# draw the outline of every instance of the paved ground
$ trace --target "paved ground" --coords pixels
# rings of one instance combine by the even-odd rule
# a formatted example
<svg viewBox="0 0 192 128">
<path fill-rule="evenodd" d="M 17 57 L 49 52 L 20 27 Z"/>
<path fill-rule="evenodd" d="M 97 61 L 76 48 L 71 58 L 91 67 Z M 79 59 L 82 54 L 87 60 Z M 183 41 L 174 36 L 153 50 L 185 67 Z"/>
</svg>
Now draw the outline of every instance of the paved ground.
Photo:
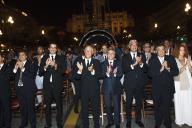
<svg viewBox="0 0 192 128">
<path fill-rule="evenodd" d="M 151 114 L 150 116 L 148 116 L 145 118 L 143 124 L 144 122 L 145 128 L 154 128 L 154 118 Z M 174 123 L 173 122 L 172 128 L 192 128 L 192 127 L 190 127 L 186 125 L 185 125 L 181 127 L 178 126 Z M 135 123 L 134 119 L 133 118 L 132 124 L 132 128 L 139 128 Z M 122 122 L 121 124 L 121 128 L 126 128 L 126 122 Z M 93 128 L 93 122 L 91 118 L 90 121 L 90 128 Z M 81 125 L 81 121 L 79 121 L 77 128 L 82 128 Z M 102 126 L 101 127 L 101 128 L 105 128 L 105 127 L 107 123 L 108 122 L 104 121 L 104 125 Z M 161 128 L 165 128 L 163 125 Z M 112 127 L 110 128 L 114 128 L 116 127 Z M 105 119 L 106 121 L 106 118 Z"/>
</svg>

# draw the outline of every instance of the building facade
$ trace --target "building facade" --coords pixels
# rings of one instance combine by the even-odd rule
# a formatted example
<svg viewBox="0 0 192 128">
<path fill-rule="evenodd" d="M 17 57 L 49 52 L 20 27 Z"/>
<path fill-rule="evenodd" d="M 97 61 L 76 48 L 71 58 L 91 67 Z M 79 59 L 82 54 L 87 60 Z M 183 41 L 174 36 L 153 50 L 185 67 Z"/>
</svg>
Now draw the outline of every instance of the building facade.
<svg viewBox="0 0 192 128">
<path fill-rule="evenodd" d="M 67 23 L 66 24 L 67 31 L 73 33 L 85 33 L 90 30 L 95 29 L 102 29 L 107 30 L 109 31 L 115 35 L 119 34 L 125 29 L 134 27 L 134 18 L 125 11 L 119 11 L 113 12 L 115 11 L 110 11 L 107 0 L 85 0 L 83 6 L 83 14 L 77 15 L 72 15 L 72 17 L 68 19 Z"/>
</svg>

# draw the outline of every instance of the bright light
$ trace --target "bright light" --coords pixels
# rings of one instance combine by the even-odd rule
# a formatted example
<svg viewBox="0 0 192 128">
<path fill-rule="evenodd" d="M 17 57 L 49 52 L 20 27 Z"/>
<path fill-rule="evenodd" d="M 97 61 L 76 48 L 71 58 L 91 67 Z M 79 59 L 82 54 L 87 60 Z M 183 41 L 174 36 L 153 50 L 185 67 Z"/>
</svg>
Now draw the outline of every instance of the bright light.
<svg viewBox="0 0 192 128">
<path fill-rule="evenodd" d="M 1 0 L 1 3 L 4 4 L 5 4 L 4 0 Z"/>
<path fill-rule="evenodd" d="M 156 22 L 154 25 L 155 28 L 158 28 L 158 24 Z"/>
<path fill-rule="evenodd" d="M 180 28 L 179 24 L 177 27 L 178 31 Z"/>
<path fill-rule="evenodd" d="M 3 34 L 3 33 L 0 29 L 0 36 L 4 35 Z"/>
<path fill-rule="evenodd" d="M 186 7 L 185 10 L 185 12 L 188 12 L 189 11 Z"/>
<path fill-rule="evenodd" d="M 2 48 L 6 47 L 4 44 L 0 44 L 0 45 Z"/>
<path fill-rule="evenodd" d="M 131 38 L 132 36 L 132 34 L 129 34 L 128 37 Z"/>
<path fill-rule="evenodd" d="M 186 3 L 185 10 L 185 12 L 187 12 L 191 9 L 191 5 L 188 3 Z"/>
<path fill-rule="evenodd" d="M 13 17 L 11 16 L 9 16 L 7 21 L 11 24 L 15 23 L 14 22 Z"/>
<path fill-rule="evenodd" d="M 42 35 L 45 35 L 45 31 L 43 29 L 41 32 Z"/>
<path fill-rule="evenodd" d="M 76 41 L 80 40 L 76 37 L 72 38 Z"/>
<path fill-rule="evenodd" d="M 191 5 L 188 3 L 187 2 L 186 7 L 187 9 L 191 9 Z"/>
<path fill-rule="evenodd" d="M 23 12 L 22 13 L 23 16 L 28 16 L 27 13 Z"/>
<path fill-rule="evenodd" d="M 124 28 L 123 33 L 127 33 L 127 29 L 126 31 Z"/>
</svg>

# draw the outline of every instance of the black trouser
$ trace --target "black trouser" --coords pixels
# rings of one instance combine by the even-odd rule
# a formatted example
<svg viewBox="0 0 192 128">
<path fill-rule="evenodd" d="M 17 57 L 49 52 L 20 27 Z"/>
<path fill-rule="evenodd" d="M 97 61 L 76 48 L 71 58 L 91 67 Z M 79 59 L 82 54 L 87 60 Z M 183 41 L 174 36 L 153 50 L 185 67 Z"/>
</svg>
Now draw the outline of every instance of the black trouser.
<svg viewBox="0 0 192 128">
<path fill-rule="evenodd" d="M 81 104 L 82 108 L 81 106 L 82 110 L 82 118 L 83 128 L 89 128 L 89 122 L 88 118 L 89 112 L 89 98 L 92 106 L 93 114 L 94 128 L 100 128 L 99 121 L 99 114 L 100 116 L 99 109 L 99 93 L 92 93 L 91 95 L 91 92 L 87 90 L 88 91 L 82 91 L 81 93 L 82 95 L 81 94 L 81 99 L 82 103 Z"/>
<path fill-rule="evenodd" d="M 78 107 L 80 98 L 81 96 L 81 91 L 80 82 L 77 80 L 72 81 L 74 82 L 75 90 L 74 101 L 75 107 Z"/>
<path fill-rule="evenodd" d="M 142 121 L 141 120 L 141 115 L 142 101 L 143 93 L 142 89 L 134 89 L 132 90 L 126 89 L 126 108 L 127 122 L 127 126 L 130 126 L 131 124 L 131 115 L 132 117 L 131 113 L 132 111 L 132 107 L 133 97 L 134 97 L 136 101 L 136 122 Z"/>
<path fill-rule="evenodd" d="M 7 95 L 1 95 L 0 93 L 0 128 L 4 127 L 6 128 L 10 128 L 11 126 L 11 117 L 10 102 L 10 96 L 6 94 Z"/>
<path fill-rule="evenodd" d="M 171 94 L 166 95 L 168 94 L 162 91 L 159 91 L 158 94 L 156 92 L 153 96 L 153 98 L 155 106 L 155 120 L 156 126 L 160 126 L 164 120 L 164 125 L 167 127 L 171 127 L 171 122 L 172 124 L 171 117 L 171 113 L 170 109 L 172 101 L 173 96 L 169 95 Z"/>
<path fill-rule="evenodd" d="M 109 124 L 113 123 L 114 120 L 115 125 L 120 125 L 120 94 L 115 94 L 109 93 L 111 94 L 104 94 L 104 99 L 106 110 L 107 115 L 108 123 Z M 112 103 L 113 101 L 114 111 L 114 118 L 113 118 L 111 110 Z M 112 101 L 111 99 L 112 97 Z"/>
<path fill-rule="evenodd" d="M 24 90 L 18 90 L 17 95 L 20 107 L 21 113 L 21 123 L 20 127 L 23 128 L 27 126 L 28 124 L 28 120 L 30 121 L 31 127 L 32 128 L 36 128 L 36 121 L 35 106 L 35 93 L 34 95 L 32 94 L 27 94 L 29 93 L 22 91 Z"/>
<path fill-rule="evenodd" d="M 52 123 L 51 125 L 51 105 L 53 100 L 55 100 L 56 104 L 57 113 L 56 117 L 57 125 L 58 128 L 62 128 L 62 117 L 63 113 L 62 104 L 62 99 L 61 95 L 62 97 L 61 93 L 62 95 L 61 91 L 55 91 L 55 89 L 56 85 L 50 84 L 50 87 L 48 91 L 48 89 L 44 90 L 44 97 L 46 106 L 45 111 L 46 119 L 46 123 L 48 127 L 51 127 Z"/>
</svg>

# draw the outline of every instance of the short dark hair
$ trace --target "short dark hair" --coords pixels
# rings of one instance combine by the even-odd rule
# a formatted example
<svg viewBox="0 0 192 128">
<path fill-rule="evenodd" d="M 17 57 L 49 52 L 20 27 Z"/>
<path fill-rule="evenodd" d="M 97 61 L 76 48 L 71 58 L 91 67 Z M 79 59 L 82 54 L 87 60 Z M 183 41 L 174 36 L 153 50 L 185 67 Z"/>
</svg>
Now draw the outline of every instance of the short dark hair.
<svg viewBox="0 0 192 128">
<path fill-rule="evenodd" d="M 58 46 L 59 45 L 55 42 L 49 42 L 48 46 L 49 48 L 52 44 L 56 45 L 57 48 Z"/>
<path fill-rule="evenodd" d="M 18 55 L 21 53 L 25 53 L 27 56 L 27 51 L 24 49 L 19 49 L 18 51 Z"/>
</svg>

